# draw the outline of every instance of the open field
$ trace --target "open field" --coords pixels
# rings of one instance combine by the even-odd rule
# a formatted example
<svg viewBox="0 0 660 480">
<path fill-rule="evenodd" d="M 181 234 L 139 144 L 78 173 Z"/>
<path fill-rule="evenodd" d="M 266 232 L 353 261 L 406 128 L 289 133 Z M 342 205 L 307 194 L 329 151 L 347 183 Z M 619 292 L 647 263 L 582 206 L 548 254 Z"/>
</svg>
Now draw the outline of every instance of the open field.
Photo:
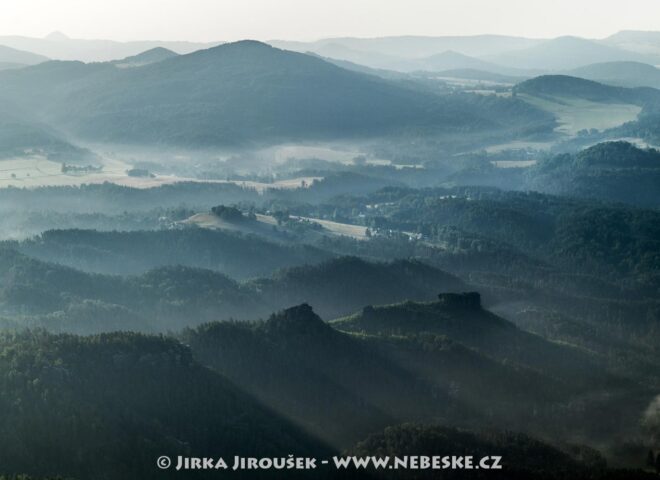
<svg viewBox="0 0 660 480">
<path fill-rule="evenodd" d="M 510 91 L 498 91 L 493 89 L 481 88 L 477 88 L 475 89 L 471 89 L 465 90 L 465 93 L 472 93 L 480 95 L 486 95 L 484 96 L 494 95 L 503 98 L 510 98 L 512 94 Z"/>
<path fill-rule="evenodd" d="M 627 122 L 635 120 L 641 111 L 641 107 L 630 104 L 597 103 L 586 100 L 567 97 L 542 98 L 521 93 L 518 97 L 535 106 L 554 114 L 559 124 L 555 131 L 573 136 L 583 129 L 594 129 L 603 130 L 617 127 Z"/>
<path fill-rule="evenodd" d="M 235 231 L 239 231 L 246 234 L 256 234 L 277 239 L 284 240 L 285 238 L 282 233 L 272 229 L 278 225 L 277 220 L 272 216 L 260 214 L 256 214 L 256 220 L 247 220 L 240 222 L 230 222 L 223 220 L 215 215 L 208 213 L 199 213 L 181 222 L 181 224 L 188 225 L 195 225 L 202 228 L 215 229 L 223 229 Z M 311 230 L 309 234 L 345 236 L 360 240 L 365 240 L 368 238 L 366 233 L 367 227 L 307 217 L 291 216 L 291 220 L 308 221 L 321 225 L 323 230 Z"/>
<path fill-rule="evenodd" d="M 346 236 L 360 240 L 364 240 L 368 238 L 366 232 L 367 228 L 363 226 L 354 225 L 319 219 L 307 217 L 297 217 L 293 216 L 290 218 L 309 221 L 320 224 L 323 228 L 323 231 L 333 235 Z"/>
<path fill-rule="evenodd" d="M 286 240 L 285 236 L 280 232 L 277 231 L 272 227 L 277 225 L 277 221 L 273 217 L 262 215 L 258 215 L 256 221 L 246 220 L 242 222 L 230 222 L 223 220 L 217 216 L 210 213 L 199 213 L 181 222 L 182 225 L 194 225 L 201 228 L 216 230 L 227 230 L 240 232 L 244 234 L 253 234 L 276 240 Z"/>
<path fill-rule="evenodd" d="M 290 160 L 304 160 L 315 159 L 338 163 L 346 165 L 354 164 L 356 160 L 361 161 L 369 165 L 386 166 L 392 166 L 398 169 L 409 168 L 424 168 L 420 165 L 397 164 L 388 159 L 376 158 L 368 155 L 357 147 L 353 148 L 349 146 L 336 147 L 331 145 L 281 145 L 259 151 L 257 154 L 265 160 L 271 163 L 282 164 Z"/>
<path fill-rule="evenodd" d="M 518 140 L 500 144 L 492 145 L 485 148 L 485 151 L 490 154 L 496 154 L 511 150 L 533 150 L 546 151 L 550 149 L 554 142 L 538 142 Z"/>
<path fill-rule="evenodd" d="M 98 172 L 76 173 L 63 173 L 61 163 L 51 161 L 44 157 L 38 156 L 0 160 L 0 188 L 14 187 L 21 188 L 35 188 L 47 186 L 76 186 L 86 184 L 101 184 L 107 182 L 137 188 L 150 188 L 168 184 L 184 182 L 215 183 L 232 183 L 247 188 L 254 189 L 260 192 L 273 188 L 282 189 L 304 188 L 310 186 L 316 179 L 321 181 L 322 177 L 304 177 L 282 180 L 271 183 L 237 180 L 210 180 L 172 175 L 157 175 L 145 177 L 132 177 L 125 173 L 133 167 L 122 161 L 115 159 L 104 159 L 102 170 Z"/>
<path fill-rule="evenodd" d="M 513 86 L 514 82 L 497 81 L 482 79 L 475 79 L 458 77 L 442 76 L 435 76 L 434 79 L 442 81 L 454 86 L 469 88 L 472 87 L 499 87 L 504 86 L 506 87 Z"/>
<path fill-rule="evenodd" d="M 209 180 L 207 182 L 220 183 L 232 183 L 240 186 L 244 188 L 254 189 L 260 192 L 263 192 L 269 189 L 286 189 L 307 188 L 312 185 L 315 181 L 324 179 L 321 177 L 297 177 L 297 178 L 281 180 L 269 183 L 250 181 L 226 180 Z M 178 181 L 187 181 L 206 182 L 207 180 L 187 179 Z"/>
<path fill-rule="evenodd" d="M 500 160 L 498 161 L 491 161 L 491 164 L 499 168 L 524 168 L 532 166 L 538 162 L 535 160 Z"/>
<path fill-rule="evenodd" d="M 88 183 L 98 183 L 111 182 L 139 186 L 139 180 L 154 180 L 128 177 L 126 172 L 131 166 L 116 160 L 109 160 L 105 163 L 101 172 L 78 173 L 63 173 L 61 163 L 51 161 L 41 156 L 32 156 L 23 158 L 13 158 L 0 161 L 0 187 L 19 187 L 34 188 L 44 186 L 70 186 Z"/>
</svg>

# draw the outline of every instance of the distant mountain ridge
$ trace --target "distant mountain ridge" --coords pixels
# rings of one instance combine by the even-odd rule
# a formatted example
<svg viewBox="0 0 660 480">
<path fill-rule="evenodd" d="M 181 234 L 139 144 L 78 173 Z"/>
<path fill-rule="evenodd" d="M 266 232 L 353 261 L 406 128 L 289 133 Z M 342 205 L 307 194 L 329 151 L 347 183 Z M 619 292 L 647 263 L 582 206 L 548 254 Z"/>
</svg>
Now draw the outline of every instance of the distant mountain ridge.
<svg viewBox="0 0 660 480">
<path fill-rule="evenodd" d="M 169 49 L 181 54 L 189 53 L 201 49 L 218 45 L 223 42 L 213 42 L 205 43 L 180 41 L 143 41 L 121 42 L 110 40 L 103 40 L 77 39 L 71 38 L 60 32 L 54 32 L 44 38 L 39 38 L 20 36 L 0 36 L 0 44 L 20 50 L 32 52 L 52 59 L 91 62 L 100 62 L 111 61 L 139 54 L 144 51 L 158 47 Z"/>
<path fill-rule="evenodd" d="M 553 71 L 577 68 L 588 64 L 617 61 L 633 61 L 649 63 L 660 57 L 635 52 L 577 37 L 565 36 L 543 42 L 525 49 L 484 57 L 484 59 L 502 65 L 519 68 L 538 69 Z"/>
<path fill-rule="evenodd" d="M 500 35 L 448 36 L 399 36 L 368 38 L 345 37 L 321 39 L 315 42 L 298 42 L 279 40 L 272 40 L 267 42 L 273 45 L 292 50 L 301 51 L 315 51 L 329 44 L 339 45 L 354 51 L 384 55 L 399 59 L 428 57 L 445 51 L 452 50 L 467 56 L 480 56 L 499 53 L 514 49 L 520 49 L 532 46 L 540 42 L 539 40 Z"/>
<path fill-rule="evenodd" d="M 449 51 L 485 61 L 491 61 L 500 55 L 504 60 L 500 67 L 509 66 L 505 60 L 540 46 L 539 52 L 547 53 L 552 44 L 572 39 L 572 46 L 577 49 L 569 54 L 561 66 L 563 70 L 594 63 L 609 61 L 641 61 L 654 64 L 649 59 L 655 58 L 655 64 L 660 64 L 659 32 L 622 31 L 601 40 L 594 40 L 575 37 L 562 37 L 545 39 L 498 35 L 438 36 L 391 36 L 371 38 L 341 37 L 332 37 L 310 42 L 273 39 L 266 42 L 274 46 L 303 53 L 309 52 L 339 60 L 344 60 L 379 69 L 395 69 L 396 64 L 404 65 L 408 61 L 431 57 Z M 54 32 L 42 38 L 18 36 L 0 36 L 0 44 L 59 60 L 74 60 L 88 62 L 113 61 L 138 54 L 147 50 L 160 47 L 182 54 L 219 45 L 225 42 L 134 41 L 124 42 L 99 39 L 81 39 L 71 38 L 61 32 Z M 537 61 L 546 64 L 534 66 L 548 71 L 554 70 L 559 66 L 548 64 L 549 57 L 544 56 Z M 580 65 L 567 66 L 566 62 L 574 62 L 585 53 L 589 54 Z M 534 62 L 535 58 L 527 58 L 524 62 Z M 524 65 L 514 65 L 519 68 L 531 68 Z"/>
<path fill-rule="evenodd" d="M 415 61 L 411 61 L 411 67 L 420 70 L 427 70 L 436 71 L 456 69 L 472 69 L 489 70 L 494 68 L 498 68 L 498 66 L 482 60 L 472 57 L 463 54 L 452 50 L 448 50 L 443 52 L 419 59 Z"/>
<path fill-rule="evenodd" d="M 569 36 L 545 39 L 539 39 L 494 35 L 432 37 L 406 36 L 374 38 L 334 38 L 322 39 L 315 42 L 296 42 L 275 40 L 268 42 L 273 45 L 297 51 L 309 51 L 340 60 L 348 60 L 374 68 L 407 71 L 431 68 L 433 57 L 450 51 L 485 63 L 480 66 L 473 65 L 469 66 L 457 64 L 443 69 L 476 68 L 502 74 L 519 75 L 524 70 L 535 70 L 536 74 L 567 70 L 595 63 L 617 61 L 634 61 L 660 65 L 660 49 L 655 38 L 659 36 L 656 32 L 621 32 L 601 41 Z M 520 73 L 505 70 L 513 68 L 518 69 Z"/>
<path fill-rule="evenodd" d="M 660 54 L 660 31 L 646 31 L 624 30 L 610 36 L 603 40 L 603 43 L 616 46 L 641 53 L 648 54 Z"/>
</svg>

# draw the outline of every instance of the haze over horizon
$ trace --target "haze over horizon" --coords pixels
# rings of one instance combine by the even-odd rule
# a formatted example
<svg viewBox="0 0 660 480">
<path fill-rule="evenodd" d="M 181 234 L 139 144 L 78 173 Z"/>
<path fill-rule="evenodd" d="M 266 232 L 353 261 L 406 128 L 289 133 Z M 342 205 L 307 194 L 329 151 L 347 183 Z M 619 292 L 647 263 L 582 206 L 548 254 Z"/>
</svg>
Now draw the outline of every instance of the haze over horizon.
<svg viewBox="0 0 660 480">
<path fill-rule="evenodd" d="M 56 30 L 73 38 L 88 39 L 108 39 L 120 41 L 144 40 L 231 41 L 248 38 L 267 41 L 275 39 L 308 41 L 321 38 L 346 36 L 369 37 L 404 35 L 425 35 L 429 36 L 495 34 L 543 38 L 571 35 L 593 38 L 603 38 L 622 30 L 653 30 L 658 28 L 654 20 L 660 17 L 660 3 L 652 0 L 630 0 L 623 9 L 620 3 L 587 0 L 576 2 L 568 0 L 548 1 L 501 0 L 496 2 L 481 0 L 452 0 L 440 2 L 429 0 L 390 1 L 384 4 L 375 0 L 325 2 L 317 0 L 282 0 L 276 3 L 268 0 L 227 0 L 220 2 L 209 0 L 192 0 L 188 2 L 145 0 L 139 1 L 117 0 L 111 4 L 97 0 L 63 0 L 55 4 L 47 0 L 26 0 L 3 5 L 3 14 L 0 18 L 0 35 L 17 35 L 41 38 Z"/>
</svg>

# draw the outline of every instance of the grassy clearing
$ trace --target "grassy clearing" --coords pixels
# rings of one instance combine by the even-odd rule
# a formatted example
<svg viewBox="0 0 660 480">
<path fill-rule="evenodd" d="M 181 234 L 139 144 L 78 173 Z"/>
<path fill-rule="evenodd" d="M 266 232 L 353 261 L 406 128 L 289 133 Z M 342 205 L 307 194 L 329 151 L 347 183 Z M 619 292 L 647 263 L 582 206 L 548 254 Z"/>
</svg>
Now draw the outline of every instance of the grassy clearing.
<svg viewBox="0 0 660 480">
<path fill-rule="evenodd" d="M 11 158 L 0 161 L 0 187 L 19 187 L 34 188 L 44 186 L 66 186 L 79 185 L 83 183 L 102 183 L 106 181 L 113 181 L 127 176 L 125 172 L 128 167 L 119 161 L 106 164 L 101 172 L 81 174 L 75 173 L 63 173 L 61 163 L 51 161 L 42 156 L 30 156 L 22 158 Z"/>
<path fill-rule="evenodd" d="M 276 238 L 281 240 L 285 239 L 280 232 L 275 231 L 273 227 L 278 225 L 277 221 L 273 216 L 258 214 L 256 220 L 248 220 L 241 222 L 228 222 L 212 214 L 201 213 L 193 216 L 182 222 L 182 224 L 195 225 L 202 228 L 213 229 L 222 229 L 226 230 L 239 231 L 246 234 L 256 234 L 272 238 Z M 323 226 L 322 230 L 314 231 L 310 231 L 309 234 L 316 235 L 333 235 L 349 237 L 360 240 L 365 240 L 368 238 L 366 233 L 367 227 L 307 217 L 291 216 L 292 220 L 309 221 Z"/>
<path fill-rule="evenodd" d="M 366 233 L 367 227 L 342 223 L 337 222 L 306 217 L 291 217 L 293 218 L 297 218 L 301 220 L 305 220 L 320 224 L 323 228 L 323 231 L 333 235 L 345 236 L 361 240 L 365 240 L 368 238 Z"/>
<path fill-rule="evenodd" d="M 598 103 L 582 99 L 565 97 L 550 97 L 542 98 L 520 93 L 517 97 L 555 115 L 559 124 L 555 131 L 573 136 L 582 129 L 594 129 L 603 130 L 617 127 L 627 122 L 635 120 L 641 111 L 641 107 L 629 104 Z"/>
</svg>

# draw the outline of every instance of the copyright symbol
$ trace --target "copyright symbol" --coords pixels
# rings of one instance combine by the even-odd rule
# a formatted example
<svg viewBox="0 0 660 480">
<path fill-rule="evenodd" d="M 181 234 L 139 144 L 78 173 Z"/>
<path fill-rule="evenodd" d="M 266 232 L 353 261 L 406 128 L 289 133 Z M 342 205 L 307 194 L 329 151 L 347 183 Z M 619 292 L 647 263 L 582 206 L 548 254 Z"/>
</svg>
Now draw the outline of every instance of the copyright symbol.
<svg viewBox="0 0 660 480">
<path fill-rule="evenodd" d="M 171 465 L 171 459 L 166 456 L 162 456 L 158 458 L 156 463 L 158 468 L 162 469 L 163 470 L 168 469 Z"/>
</svg>

